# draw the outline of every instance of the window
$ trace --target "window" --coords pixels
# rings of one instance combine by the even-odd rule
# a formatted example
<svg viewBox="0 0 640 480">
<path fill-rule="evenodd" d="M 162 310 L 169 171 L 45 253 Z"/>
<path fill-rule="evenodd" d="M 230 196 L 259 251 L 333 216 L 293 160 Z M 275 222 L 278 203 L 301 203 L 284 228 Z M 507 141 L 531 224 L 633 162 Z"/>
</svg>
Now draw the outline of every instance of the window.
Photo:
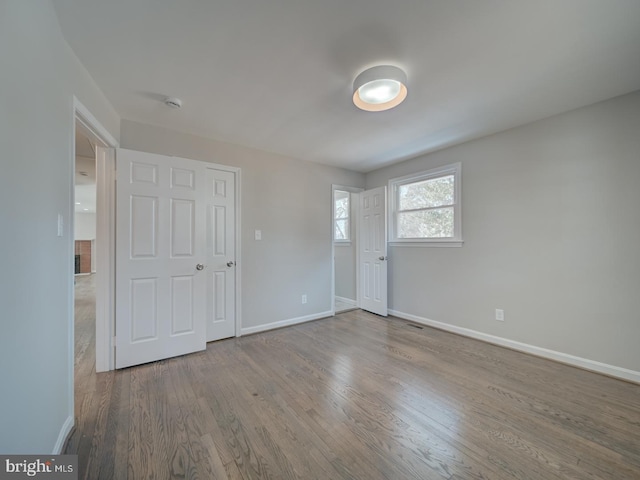
<svg viewBox="0 0 640 480">
<path fill-rule="evenodd" d="M 462 242 L 461 227 L 460 179 L 461 173 L 461 164 L 457 163 L 417 174 L 389 180 L 390 202 L 391 234 L 390 242 L 400 244 L 411 244 L 447 246 L 460 246 Z"/>
<path fill-rule="evenodd" d="M 339 190 L 334 190 L 334 241 L 339 242 L 346 242 L 350 241 L 350 192 Z"/>
</svg>

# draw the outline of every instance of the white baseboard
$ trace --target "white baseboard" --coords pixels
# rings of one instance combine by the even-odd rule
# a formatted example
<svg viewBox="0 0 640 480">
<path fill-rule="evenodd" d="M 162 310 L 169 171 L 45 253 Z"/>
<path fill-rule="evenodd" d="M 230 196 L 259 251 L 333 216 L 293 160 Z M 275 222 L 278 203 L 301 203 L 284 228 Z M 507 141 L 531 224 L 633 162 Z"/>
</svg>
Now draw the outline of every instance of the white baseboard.
<svg viewBox="0 0 640 480">
<path fill-rule="evenodd" d="M 429 326 L 504 347 L 549 359 L 562 363 L 640 384 L 640 372 L 583 358 L 560 352 L 540 347 L 519 342 L 461 327 L 456 326 L 433 320 L 393 310 L 389 310 L 390 315 L 417 323 Z"/>
<path fill-rule="evenodd" d="M 61 454 L 68 436 L 72 429 L 74 425 L 74 419 L 72 414 L 65 421 L 59 433 L 59 435 L 53 449 L 52 454 L 55 455 Z"/>
<path fill-rule="evenodd" d="M 344 297 L 336 296 L 334 297 L 336 302 L 338 301 L 346 304 L 350 306 L 356 307 L 357 305 L 357 301 L 353 299 L 351 299 Z"/>
<path fill-rule="evenodd" d="M 247 335 L 294 325 L 332 316 L 332 311 L 325 311 L 327 312 L 322 312 L 305 316 L 274 322 L 253 327 L 241 328 L 241 335 Z"/>
</svg>

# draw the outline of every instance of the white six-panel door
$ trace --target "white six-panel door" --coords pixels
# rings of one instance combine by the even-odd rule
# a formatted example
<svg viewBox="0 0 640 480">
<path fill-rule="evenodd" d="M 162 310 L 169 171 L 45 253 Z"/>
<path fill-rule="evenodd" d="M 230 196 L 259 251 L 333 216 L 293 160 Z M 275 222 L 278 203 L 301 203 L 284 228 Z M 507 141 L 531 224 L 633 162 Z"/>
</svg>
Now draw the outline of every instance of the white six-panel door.
<svg viewBox="0 0 640 480">
<path fill-rule="evenodd" d="M 360 198 L 359 248 L 360 290 L 361 308 L 379 315 L 387 316 L 387 262 L 386 219 L 386 186 L 362 192 Z"/>
<path fill-rule="evenodd" d="M 116 223 L 116 369 L 206 349 L 206 253 L 205 249 L 206 203 L 206 170 L 202 162 L 121 149 L 117 149 Z"/>
<path fill-rule="evenodd" d="M 207 298 L 207 342 L 235 336 L 235 303 L 236 263 L 235 240 L 235 190 L 236 174 L 230 171 L 207 168 L 206 176 L 207 180 L 207 221 L 206 226 Z"/>
</svg>

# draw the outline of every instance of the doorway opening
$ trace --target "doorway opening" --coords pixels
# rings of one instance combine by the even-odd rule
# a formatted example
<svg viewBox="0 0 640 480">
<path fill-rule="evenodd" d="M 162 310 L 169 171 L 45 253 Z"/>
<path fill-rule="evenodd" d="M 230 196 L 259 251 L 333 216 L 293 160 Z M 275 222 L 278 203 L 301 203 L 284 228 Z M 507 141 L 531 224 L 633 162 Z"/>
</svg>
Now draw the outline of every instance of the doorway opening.
<svg viewBox="0 0 640 480">
<path fill-rule="evenodd" d="M 333 280 L 332 284 L 333 312 L 340 313 L 359 308 L 360 304 L 359 295 L 358 248 L 358 228 L 359 194 L 363 189 L 350 186 L 332 185 L 332 247 L 333 255 L 332 276 Z"/>
<path fill-rule="evenodd" d="M 78 268 L 82 276 L 73 277 L 74 307 L 76 279 L 81 281 L 78 294 L 82 301 L 82 315 L 91 316 L 91 322 L 76 335 L 75 328 L 75 307 L 70 318 L 71 343 L 70 354 L 71 358 L 70 377 L 74 378 L 76 358 L 76 342 L 83 334 L 90 337 L 82 341 L 91 344 L 83 348 L 92 350 L 85 358 L 89 357 L 90 371 L 102 372 L 113 369 L 114 358 L 110 325 L 113 317 L 114 227 L 113 173 L 115 168 L 115 149 L 118 145 L 117 141 L 78 99 L 74 97 L 73 126 L 72 176 L 70 180 L 72 203 L 70 208 L 73 237 L 70 247 L 75 260 L 76 247 L 80 255 Z M 80 243 L 76 244 L 76 233 Z M 74 399 L 74 392 L 69 393 Z"/>
<path fill-rule="evenodd" d="M 74 228 L 73 232 L 74 254 L 74 364 L 75 385 L 83 382 L 78 381 L 94 370 L 96 361 L 95 349 L 96 341 L 96 291 L 95 286 L 96 264 L 96 188 L 96 160 L 98 140 L 84 129 L 77 119 L 75 129 L 74 156 L 75 160 L 74 177 Z M 76 405 L 82 402 L 76 400 Z"/>
</svg>

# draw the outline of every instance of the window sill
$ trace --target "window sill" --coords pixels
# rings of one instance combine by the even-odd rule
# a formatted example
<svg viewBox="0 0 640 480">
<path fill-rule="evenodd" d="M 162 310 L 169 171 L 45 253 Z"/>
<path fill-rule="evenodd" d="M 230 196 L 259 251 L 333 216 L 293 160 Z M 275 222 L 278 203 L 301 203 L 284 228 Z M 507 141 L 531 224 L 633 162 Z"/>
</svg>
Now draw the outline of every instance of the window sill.
<svg viewBox="0 0 640 480">
<path fill-rule="evenodd" d="M 351 246 L 352 242 L 350 241 L 334 241 L 334 245 L 337 247 L 342 246 L 346 247 Z"/>
<path fill-rule="evenodd" d="M 464 242 L 461 240 L 443 240 L 441 241 L 393 241 L 388 243 L 389 246 L 394 247 L 452 247 L 456 248 L 458 247 L 462 247 Z"/>
</svg>

